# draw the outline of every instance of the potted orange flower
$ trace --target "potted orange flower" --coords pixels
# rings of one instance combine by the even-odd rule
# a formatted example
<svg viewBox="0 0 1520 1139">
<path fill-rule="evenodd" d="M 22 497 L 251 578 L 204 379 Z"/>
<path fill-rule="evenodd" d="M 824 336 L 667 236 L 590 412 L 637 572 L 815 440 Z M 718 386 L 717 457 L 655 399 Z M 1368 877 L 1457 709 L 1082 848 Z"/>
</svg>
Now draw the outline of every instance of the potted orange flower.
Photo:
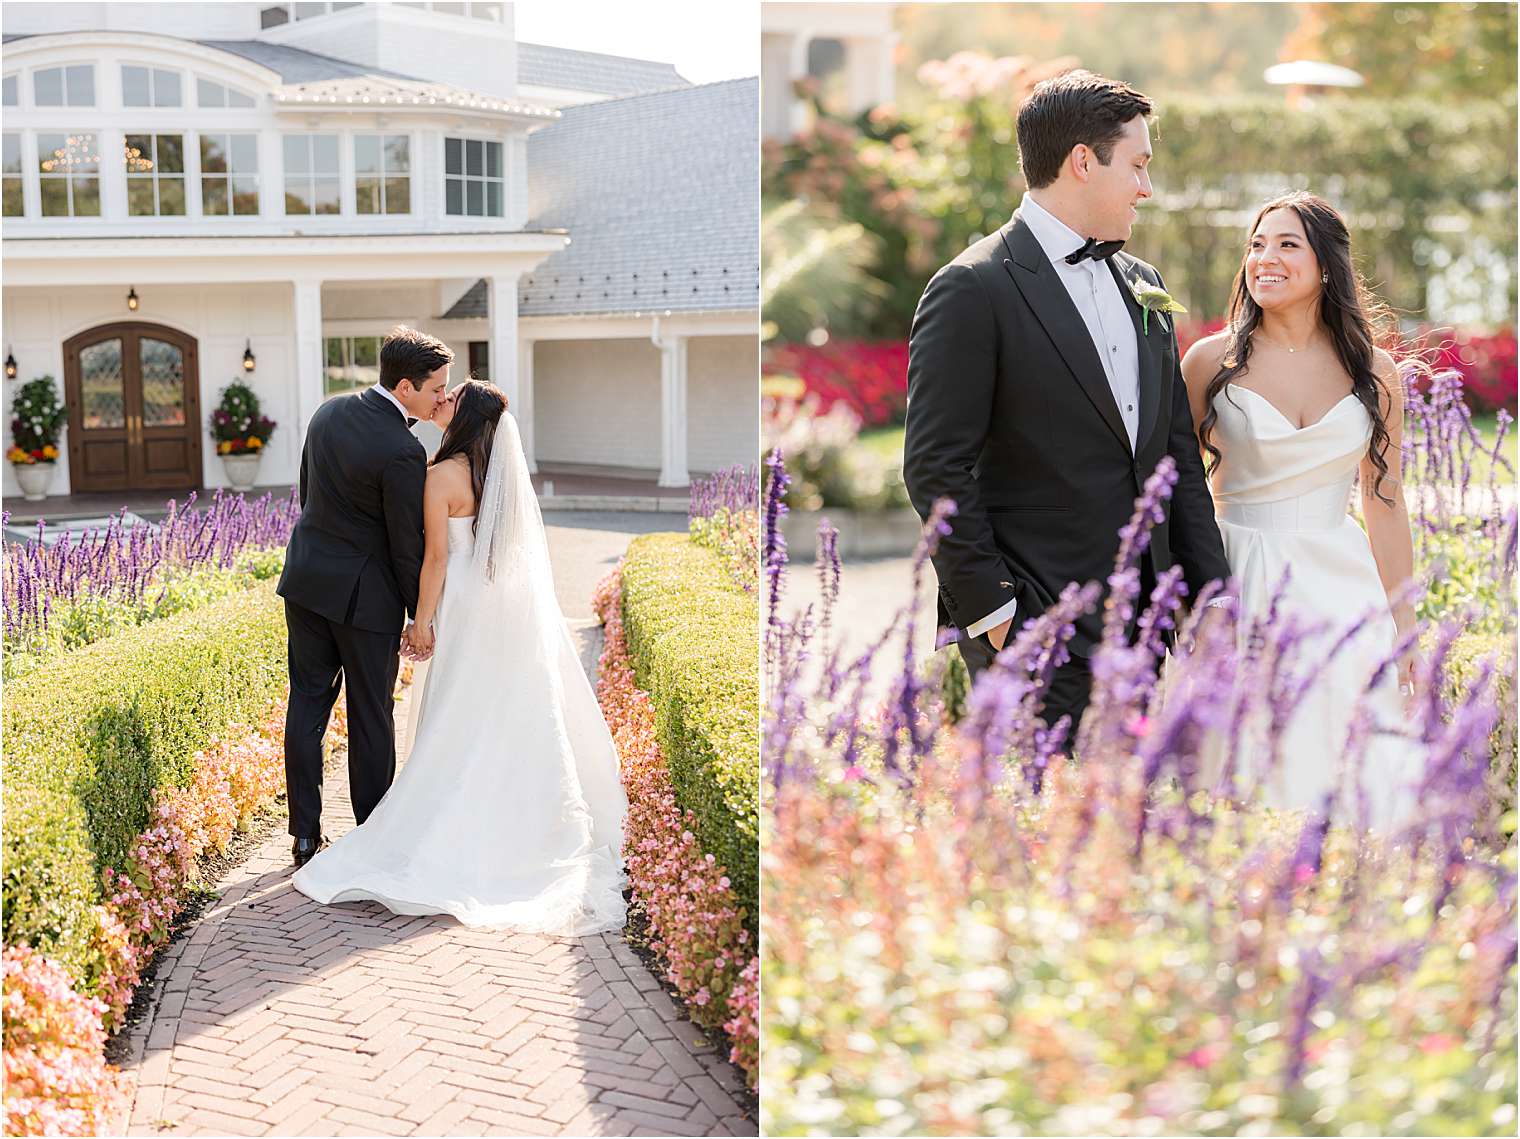
<svg viewBox="0 0 1520 1139">
<path fill-rule="evenodd" d="M 255 485 L 261 454 L 277 424 L 262 414 L 258 398 L 248 385 L 235 380 L 224 389 L 220 403 L 211 415 L 210 430 L 230 483 L 235 490 L 247 491 Z"/>
<path fill-rule="evenodd" d="M 45 376 L 30 381 L 22 386 L 13 402 L 11 427 L 12 443 L 5 457 L 12 465 L 24 498 L 28 501 L 43 501 L 51 483 L 59 455 L 58 438 L 67 417 L 67 409 L 60 403 L 52 376 Z"/>
</svg>

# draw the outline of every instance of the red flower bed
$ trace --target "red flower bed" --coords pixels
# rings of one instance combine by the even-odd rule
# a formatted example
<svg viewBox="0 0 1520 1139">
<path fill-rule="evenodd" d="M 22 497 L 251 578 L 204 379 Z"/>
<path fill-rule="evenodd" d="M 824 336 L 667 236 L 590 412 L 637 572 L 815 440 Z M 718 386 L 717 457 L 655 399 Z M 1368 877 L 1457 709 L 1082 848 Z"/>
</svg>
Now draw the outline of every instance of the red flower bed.
<svg viewBox="0 0 1520 1139">
<path fill-rule="evenodd" d="M 791 375 L 802 379 L 808 392 L 819 395 L 824 414 L 837 402 L 843 402 L 857 413 L 866 428 L 902 422 L 906 410 L 908 347 L 907 340 L 874 342 L 840 339 L 819 347 L 798 343 L 779 344 L 767 350 L 764 375 Z"/>
<path fill-rule="evenodd" d="M 818 395 L 823 414 L 840 401 L 856 412 L 865 428 L 903 422 L 906 405 L 908 345 L 906 340 L 874 342 L 840 340 L 818 347 L 797 343 L 775 345 L 767 350 L 763 374 L 796 376 L 804 382 L 807 392 Z M 1474 411 L 1491 411 L 1501 408 L 1517 413 L 1517 362 L 1520 358 L 1515 330 L 1507 328 L 1489 334 L 1449 328 L 1425 328 L 1409 344 L 1437 371 L 1454 370 L 1461 374 L 1469 406 Z M 1207 321 L 1178 321 L 1177 332 L 1180 352 L 1185 353 L 1198 340 L 1225 327 L 1223 319 Z"/>
</svg>

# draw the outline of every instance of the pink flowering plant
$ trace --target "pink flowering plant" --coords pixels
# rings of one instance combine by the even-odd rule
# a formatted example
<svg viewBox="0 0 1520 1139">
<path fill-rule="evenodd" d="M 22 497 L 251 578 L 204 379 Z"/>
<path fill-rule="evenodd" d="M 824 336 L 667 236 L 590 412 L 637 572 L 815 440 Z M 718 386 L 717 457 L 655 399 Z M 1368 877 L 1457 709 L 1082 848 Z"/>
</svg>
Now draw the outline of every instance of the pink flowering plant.
<svg viewBox="0 0 1520 1139">
<path fill-rule="evenodd" d="M 285 702 L 282 697 L 252 729 L 229 732 L 195 755 L 190 786 L 162 791 L 148 826 L 129 845 L 124 867 L 102 871 L 103 900 L 92 909 L 91 972 L 77 984 L 65 970 L 25 944 L 5 947 L 5 1107 L 8 1135 L 100 1135 L 121 1105 L 117 1074 L 104 1063 L 103 1049 L 107 1033 L 120 1028 L 144 969 L 168 940 L 197 872 L 197 860 L 208 853 L 225 851 L 234 831 L 245 826 L 284 791 L 283 736 Z M 328 740 L 336 746 L 346 734 L 345 704 L 338 702 Z"/>
<path fill-rule="evenodd" d="M 695 1023 L 725 1029 L 732 1043 L 731 1058 L 754 1080 L 757 1062 L 755 966 L 754 939 L 726 868 L 700 846 L 695 834 L 696 815 L 680 808 L 656 731 L 656 710 L 649 694 L 638 688 L 623 628 L 621 566 L 602 579 L 593 595 L 593 607 L 605 625 L 605 642 L 599 665 L 598 698 L 617 747 L 630 808 L 625 825 L 624 859 L 635 897 L 649 919 L 653 947 L 665 961 L 666 978 L 683 998 Z"/>
<path fill-rule="evenodd" d="M 118 1075 L 104 1064 L 103 1002 L 76 992 L 64 971 L 27 945 L 4 948 L 3 1034 L 5 1135 L 106 1135 L 108 1122 L 121 1106 L 124 1094 Z"/>
</svg>

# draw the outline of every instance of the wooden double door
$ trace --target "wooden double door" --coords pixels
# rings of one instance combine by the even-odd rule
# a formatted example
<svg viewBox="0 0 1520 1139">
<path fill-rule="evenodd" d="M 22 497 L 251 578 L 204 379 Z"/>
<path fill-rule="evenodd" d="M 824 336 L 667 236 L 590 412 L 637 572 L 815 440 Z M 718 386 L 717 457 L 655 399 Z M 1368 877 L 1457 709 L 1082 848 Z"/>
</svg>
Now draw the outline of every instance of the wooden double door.
<svg viewBox="0 0 1520 1139">
<path fill-rule="evenodd" d="M 197 348 L 196 340 L 176 330 L 147 322 L 124 322 L 96 327 L 67 340 L 64 346 L 65 394 L 69 417 L 69 462 L 71 490 L 75 492 L 151 489 L 188 489 L 201 485 L 201 434 Z"/>
</svg>

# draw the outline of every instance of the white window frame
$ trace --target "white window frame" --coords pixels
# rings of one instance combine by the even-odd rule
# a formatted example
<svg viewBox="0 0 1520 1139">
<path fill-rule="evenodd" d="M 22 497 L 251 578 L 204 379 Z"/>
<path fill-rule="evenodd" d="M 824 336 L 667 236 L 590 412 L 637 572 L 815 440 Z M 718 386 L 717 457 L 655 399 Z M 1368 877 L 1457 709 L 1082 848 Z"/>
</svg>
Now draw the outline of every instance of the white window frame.
<svg viewBox="0 0 1520 1139">
<path fill-rule="evenodd" d="M 378 380 L 378 370 L 379 352 L 385 337 L 385 332 L 366 333 L 325 327 L 322 340 L 323 382 L 323 400 L 331 399 L 365 390 Z M 340 366 L 347 370 L 352 368 L 353 342 L 360 339 L 376 341 L 376 381 L 360 381 L 341 390 L 329 391 L 327 353 L 328 343 L 335 340 L 343 342 L 344 363 Z"/>
<path fill-rule="evenodd" d="M 81 108 L 100 108 L 100 87 L 97 63 L 93 59 L 71 62 L 60 62 L 27 69 L 30 101 L 29 109 L 38 109 L 50 111 L 65 111 Z M 41 73 L 57 70 L 63 73 L 63 102 L 59 104 L 43 104 L 38 101 L 36 95 L 37 78 Z M 88 103 L 73 103 L 69 101 L 68 71 L 76 68 L 88 68 L 91 74 L 92 100 Z"/>
<path fill-rule="evenodd" d="M 411 217 L 417 215 L 417 157 L 419 149 L 416 136 L 411 131 L 374 131 L 365 130 L 352 132 L 349 136 L 349 170 L 351 174 L 355 215 L 369 218 L 392 217 Z M 407 141 L 408 167 L 405 176 L 408 186 L 408 209 L 404 211 L 385 210 L 386 200 L 385 182 L 402 176 L 387 173 L 385 166 L 385 140 L 390 137 L 402 137 Z M 360 138 L 375 138 L 380 140 L 381 173 L 377 174 L 360 174 L 358 168 L 358 142 Z M 358 183 L 361 178 L 378 178 L 380 183 L 381 211 L 368 213 L 359 210 Z"/>
<path fill-rule="evenodd" d="M 482 134 L 456 133 L 445 133 L 441 135 L 442 141 L 439 173 L 442 180 L 442 212 L 444 217 L 483 220 L 500 220 L 506 217 L 508 206 L 507 144 L 505 139 Z M 485 175 L 476 176 L 465 173 L 455 175 L 448 173 L 447 156 L 449 140 L 457 138 L 466 143 L 473 141 L 497 145 L 501 151 L 501 174 L 497 179 Z M 477 215 L 468 212 L 468 184 L 472 181 L 483 183 L 499 182 L 501 187 L 501 213 L 493 215 L 488 212 Z M 458 179 L 462 184 L 461 199 L 465 212 L 451 213 L 448 208 L 448 184 L 450 179 Z M 462 150 L 463 168 L 468 171 L 467 146 Z M 489 199 L 483 188 L 483 204 Z"/>
<path fill-rule="evenodd" d="M 263 216 L 265 183 L 262 176 L 260 156 L 260 130 L 208 130 L 196 132 L 194 146 L 197 172 L 196 185 L 196 199 L 199 203 L 200 216 L 208 218 L 254 218 Z M 203 140 L 208 138 L 224 142 L 228 172 L 209 172 L 205 170 L 201 149 Z M 253 139 L 255 165 L 252 173 L 242 173 L 234 168 L 232 140 L 236 135 Z M 252 179 L 258 204 L 252 212 L 238 214 L 233 207 L 234 195 L 232 182 L 243 179 Z M 211 213 L 206 209 L 205 182 L 209 179 L 227 183 L 228 213 Z M 187 153 L 186 163 L 188 171 L 189 157 Z"/>
<path fill-rule="evenodd" d="M 27 149 L 24 131 L 3 131 L 4 138 L 14 138 L 17 146 L 18 173 L 2 173 L 0 177 L 3 181 L 15 180 L 21 192 L 21 212 L 16 214 L 5 214 L 10 218 L 29 218 L 26 170 L 27 166 Z"/>
<path fill-rule="evenodd" d="M 74 181 L 93 176 L 86 172 L 78 174 L 67 173 L 60 175 L 41 171 L 41 137 L 45 134 L 58 134 L 65 137 L 89 135 L 95 139 L 98 148 L 103 133 L 100 129 L 76 131 L 48 129 L 33 132 L 37 141 L 32 150 L 32 163 L 35 168 L 38 198 L 37 218 L 45 220 L 56 218 L 103 218 L 105 214 L 106 191 L 104 186 L 107 171 L 104 152 L 100 156 L 93 175 L 97 183 L 97 195 L 101 209 L 95 214 L 79 214 L 75 212 L 73 185 Z M 44 214 L 42 209 L 41 192 L 44 181 L 62 181 L 65 185 L 68 210 L 66 214 Z M 28 149 L 23 142 L 23 156 Z"/>
<path fill-rule="evenodd" d="M 345 130 L 317 130 L 313 131 L 282 131 L 278 133 L 282 175 L 279 189 L 281 213 L 284 217 L 315 218 L 347 217 L 353 214 L 351 172 L 344 170 Z M 315 206 L 314 186 L 319 175 L 313 171 L 293 173 L 285 159 L 286 139 L 303 138 L 307 140 L 309 166 L 313 164 L 314 145 L 311 141 L 317 137 L 331 137 L 336 141 L 337 166 L 332 176 L 338 181 L 338 213 L 320 213 L 313 211 L 290 214 L 286 200 L 287 185 L 293 177 L 306 179 L 310 204 Z M 324 173 L 320 176 L 325 179 L 329 176 Z"/>
<path fill-rule="evenodd" d="M 193 106 L 195 110 L 239 111 L 256 110 L 258 106 L 258 98 L 254 93 L 212 77 L 191 73 L 189 77 L 194 82 L 195 94 Z M 225 100 L 221 105 L 201 103 L 201 92 L 200 87 L 203 83 L 213 86 L 222 92 Z M 233 94 L 249 100 L 246 106 L 233 106 L 230 101 Z"/>
<path fill-rule="evenodd" d="M 154 170 L 147 174 L 130 174 L 126 167 L 125 149 L 123 149 L 123 164 L 120 169 L 123 180 L 123 216 L 124 220 L 155 219 L 177 219 L 195 216 L 195 203 L 192 198 L 192 191 L 198 191 L 198 161 L 192 163 L 192 145 L 198 159 L 199 141 L 193 141 L 195 133 L 182 127 L 165 126 L 143 129 L 122 128 L 122 141 L 133 135 L 146 135 L 154 140 Z M 158 168 L 156 148 L 158 136 L 179 136 L 181 147 L 182 170 L 177 173 L 163 174 Z M 150 181 L 153 186 L 155 211 L 151 214 L 134 214 L 131 210 L 130 200 L 132 182 Z M 183 213 L 162 213 L 161 179 L 181 179 L 184 204 Z"/>
<path fill-rule="evenodd" d="M 193 109 L 193 105 L 187 99 L 187 73 L 179 68 L 158 66 L 150 63 L 134 63 L 122 62 L 118 69 L 121 91 L 121 108 L 129 113 L 156 110 L 182 110 Z M 146 104 L 128 104 L 126 100 L 126 72 L 128 67 L 148 71 L 150 103 Z M 159 74 L 173 75 L 178 79 L 180 98 L 178 103 L 158 103 L 157 78 Z"/>
</svg>

